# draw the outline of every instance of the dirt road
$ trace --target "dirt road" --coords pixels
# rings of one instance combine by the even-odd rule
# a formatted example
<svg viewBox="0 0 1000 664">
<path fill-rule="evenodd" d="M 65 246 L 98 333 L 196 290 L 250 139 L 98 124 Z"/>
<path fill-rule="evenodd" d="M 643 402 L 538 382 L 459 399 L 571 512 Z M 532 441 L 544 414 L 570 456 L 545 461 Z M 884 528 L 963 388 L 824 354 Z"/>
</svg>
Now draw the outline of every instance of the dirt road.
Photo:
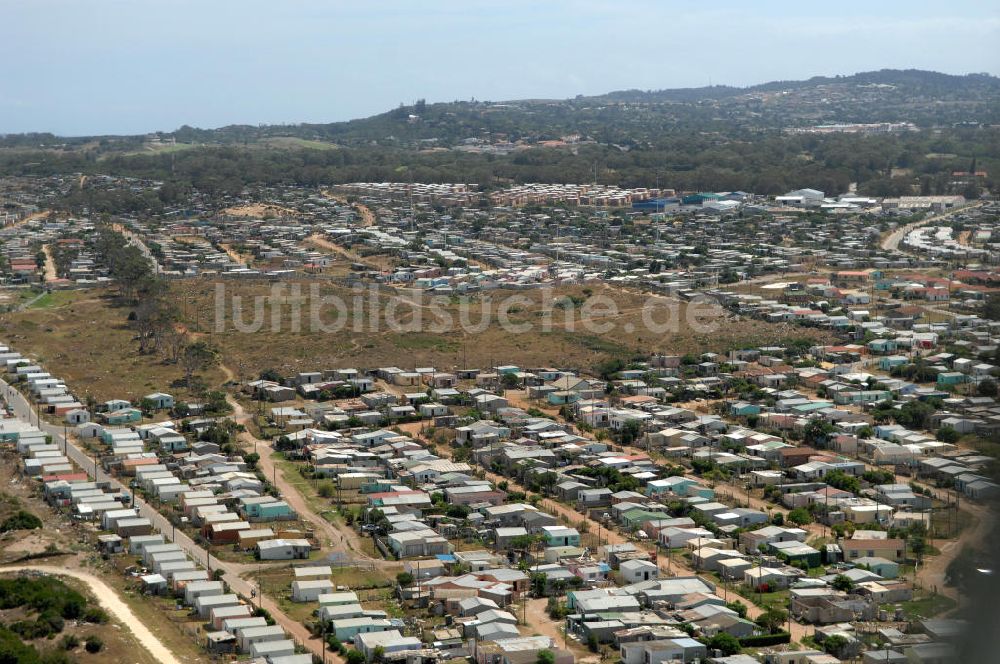
<svg viewBox="0 0 1000 664">
<path fill-rule="evenodd" d="M 375 226 L 377 222 L 377 218 L 374 212 L 369 208 L 362 204 L 353 204 L 353 208 L 361 215 L 361 227 L 368 227 Z M 322 191 L 323 195 L 346 205 L 349 204 L 345 196 L 333 193 L 329 191 Z"/>
<path fill-rule="evenodd" d="M 373 557 L 364 552 L 360 536 L 353 528 L 340 529 L 315 511 L 298 489 L 287 480 L 284 473 L 275 463 L 271 456 L 272 448 L 270 442 L 255 437 L 248 430 L 239 434 L 239 441 L 247 447 L 256 447 L 260 456 L 258 467 L 265 477 L 270 478 L 278 489 L 282 497 L 302 519 L 311 524 L 325 552 L 342 552 L 355 559 L 361 560 L 386 569 L 402 569 L 401 564 Z M 227 394 L 227 400 L 234 409 L 233 418 L 236 422 L 246 426 L 253 417 L 231 396 Z M 232 370 L 225 369 L 227 375 L 232 375 Z"/>
<path fill-rule="evenodd" d="M 8 227 L 11 228 L 15 228 L 23 225 L 35 220 L 40 219 L 45 217 L 50 213 L 47 211 L 42 211 L 30 214 L 23 217 Z"/>
<path fill-rule="evenodd" d="M 43 246 L 43 250 L 46 260 L 44 267 L 44 283 L 52 283 L 58 279 L 55 262 L 50 245 L 47 244 Z"/>
<path fill-rule="evenodd" d="M 101 606 L 114 616 L 116 620 L 133 633 L 139 643 L 148 650 L 155 660 L 164 664 L 182 664 L 169 649 L 160 641 L 132 611 L 128 605 L 119 597 L 115 591 L 98 578 L 82 571 L 66 568 L 60 568 L 41 565 L 26 565 L 24 566 L 9 566 L 0 568 L 0 572 L 5 573 L 31 571 L 57 576 L 70 576 L 86 584 Z"/>
<path fill-rule="evenodd" d="M 946 585 L 945 578 L 948 566 L 963 549 L 985 541 L 992 527 L 995 516 L 986 506 L 964 502 L 959 507 L 973 516 L 975 525 L 965 529 L 957 539 L 945 540 L 937 540 L 937 545 L 941 554 L 926 559 L 917 572 L 917 580 L 924 589 L 937 592 L 959 602 L 963 599 L 957 588 Z M 934 544 L 933 539 L 929 543 Z"/>
</svg>

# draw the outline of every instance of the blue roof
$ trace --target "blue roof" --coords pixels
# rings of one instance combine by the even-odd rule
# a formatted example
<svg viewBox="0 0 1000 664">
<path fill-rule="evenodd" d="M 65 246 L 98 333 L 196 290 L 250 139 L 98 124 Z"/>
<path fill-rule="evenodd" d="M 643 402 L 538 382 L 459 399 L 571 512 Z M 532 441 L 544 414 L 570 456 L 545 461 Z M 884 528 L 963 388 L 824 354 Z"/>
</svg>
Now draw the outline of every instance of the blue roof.
<svg viewBox="0 0 1000 664">
<path fill-rule="evenodd" d="M 437 554 L 435 557 L 440 561 L 444 563 L 452 563 L 457 561 L 457 559 L 454 555 L 450 554 Z"/>
</svg>

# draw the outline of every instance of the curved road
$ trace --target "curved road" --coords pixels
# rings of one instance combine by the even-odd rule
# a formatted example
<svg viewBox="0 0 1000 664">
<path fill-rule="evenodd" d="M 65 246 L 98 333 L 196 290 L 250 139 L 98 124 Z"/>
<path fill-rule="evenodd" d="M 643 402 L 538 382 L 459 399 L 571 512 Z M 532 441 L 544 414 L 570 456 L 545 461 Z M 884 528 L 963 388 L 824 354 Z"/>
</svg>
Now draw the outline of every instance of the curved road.
<svg viewBox="0 0 1000 664">
<path fill-rule="evenodd" d="M 69 576 L 86 584 L 101 606 L 110 612 L 127 630 L 131 631 L 141 645 L 161 664 L 182 664 L 168 648 L 154 635 L 112 588 L 93 575 L 77 570 L 40 565 L 21 565 L 15 566 L 0 567 L 0 573 L 7 573 L 27 571 L 38 572 L 55 576 Z"/>
<path fill-rule="evenodd" d="M 974 203 L 950 210 L 944 213 L 926 218 L 918 221 L 907 224 L 893 231 L 882 240 L 881 247 L 883 250 L 894 251 L 900 251 L 904 253 L 912 253 L 898 248 L 904 237 L 912 230 L 919 227 L 946 219 L 960 212 L 968 210 L 972 208 L 981 206 L 982 202 L 974 202 Z"/>
</svg>

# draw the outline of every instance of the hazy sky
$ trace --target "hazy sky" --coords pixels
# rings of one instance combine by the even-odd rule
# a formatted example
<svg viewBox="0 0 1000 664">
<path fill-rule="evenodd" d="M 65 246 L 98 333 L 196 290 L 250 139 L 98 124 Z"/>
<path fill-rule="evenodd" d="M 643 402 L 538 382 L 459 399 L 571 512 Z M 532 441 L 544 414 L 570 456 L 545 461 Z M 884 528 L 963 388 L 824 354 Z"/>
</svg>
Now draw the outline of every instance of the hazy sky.
<svg viewBox="0 0 1000 664">
<path fill-rule="evenodd" d="M 495 0 L 262 0 L 0 0 L 0 133 L 47 131 L 68 135 L 172 130 L 184 124 L 206 128 L 238 123 L 328 122 L 367 116 L 420 98 L 435 101 L 563 97 L 629 88 L 654 89 L 724 83 L 738 85 L 887 68 L 924 68 L 953 73 L 1000 72 L 1000 4 L 993 0 L 880 0 L 829 2 L 762 0 Z"/>
</svg>

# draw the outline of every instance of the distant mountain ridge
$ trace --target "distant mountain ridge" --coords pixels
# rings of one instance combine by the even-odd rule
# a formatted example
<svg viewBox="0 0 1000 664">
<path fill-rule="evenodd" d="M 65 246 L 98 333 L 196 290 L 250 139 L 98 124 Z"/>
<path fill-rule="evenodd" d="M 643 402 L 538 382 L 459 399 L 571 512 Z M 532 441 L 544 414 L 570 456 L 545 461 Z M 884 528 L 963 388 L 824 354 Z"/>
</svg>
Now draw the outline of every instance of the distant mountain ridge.
<svg viewBox="0 0 1000 664">
<path fill-rule="evenodd" d="M 627 144 L 654 141 L 657 134 L 672 131 L 718 131 L 782 129 L 826 122 L 912 122 L 924 126 L 967 123 L 1000 124 L 1000 78 L 987 74 L 953 75 L 930 71 L 885 69 L 842 76 L 817 76 L 804 80 L 775 81 L 744 87 L 722 85 L 649 91 L 625 90 L 567 99 L 530 99 L 499 101 L 418 102 L 365 118 L 327 123 L 294 123 L 278 125 L 230 125 L 209 130 L 185 126 L 173 131 L 155 132 L 158 137 L 183 143 L 234 144 L 284 137 L 333 143 L 346 146 L 376 143 L 398 147 L 452 146 L 463 140 L 553 140 L 567 134 L 582 134 L 604 143 Z M 0 146 L 34 147 L 56 143 L 81 144 L 97 137 L 135 144 L 142 136 L 80 137 L 68 140 L 49 134 L 0 135 Z M 640 105 L 639 110 L 621 105 Z"/>
<path fill-rule="evenodd" d="M 910 69 L 906 70 L 884 69 L 847 75 L 827 76 L 816 76 L 803 80 L 779 80 L 743 87 L 723 85 L 643 91 L 635 89 L 615 91 L 590 98 L 643 101 L 695 101 L 731 97 L 758 92 L 772 92 L 830 85 L 890 85 L 905 86 L 918 90 L 933 88 L 967 86 L 1000 93 L 1000 78 L 986 73 L 973 73 L 962 75 L 955 75 L 925 70 Z"/>
<path fill-rule="evenodd" d="M 606 144 L 631 145 L 655 143 L 658 135 L 673 131 L 739 132 L 782 129 L 834 122 L 858 123 L 911 122 L 921 126 L 1000 123 L 1000 78 L 986 74 L 953 75 L 919 70 L 881 70 L 845 76 L 817 77 L 802 81 L 777 81 L 746 87 L 718 86 L 650 91 L 625 90 L 600 95 L 548 100 L 466 101 L 431 103 L 421 101 L 366 118 L 343 122 L 256 127 L 234 126 L 205 131 L 184 127 L 167 135 L 183 142 L 225 142 L 286 136 L 351 145 L 376 143 L 401 147 L 453 146 L 463 141 L 552 141 L 566 135 L 580 135 Z"/>
<path fill-rule="evenodd" d="M 363 119 L 334 123 L 256 126 L 236 125 L 209 130 L 187 127 L 151 135 L 62 139 L 49 135 L 0 136 L 0 174 L 31 176 L 74 174 L 111 174 L 165 181 L 152 205 L 176 205 L 179 191 L 196 190 L 210 196 L 239 196 L 250 186 L 285 184 L 316 186 L 360 181 L 467 182 L 490 188 L 517 182 L 574 183 L 594 182 L 631 187 L 667 186 L 679 191 L 751 191 L 768 195 L 805 187 L 828 192 L 846 192 L 853 183 L 862 195 L 893 196 L 915 193 L 978 196 L 984 190 L 996 191 L 1000 165 L 1000 78 L 978 74 L 958 76 L 915 70 L 885 70 L 851 75 L 772 82 L 743 88 L 723 86 L 655 91 L 616 91 L 604 95 L 558 100 L 418 102 Z M 145 210 L 151 201 L 126 191 L 103 192 L 95 185 L 70 191 L 71 204 L 83 209 L 113 212 Z M 956 183 L 954 171 L 984 170 L 982 182 Z"/>
</svg>

